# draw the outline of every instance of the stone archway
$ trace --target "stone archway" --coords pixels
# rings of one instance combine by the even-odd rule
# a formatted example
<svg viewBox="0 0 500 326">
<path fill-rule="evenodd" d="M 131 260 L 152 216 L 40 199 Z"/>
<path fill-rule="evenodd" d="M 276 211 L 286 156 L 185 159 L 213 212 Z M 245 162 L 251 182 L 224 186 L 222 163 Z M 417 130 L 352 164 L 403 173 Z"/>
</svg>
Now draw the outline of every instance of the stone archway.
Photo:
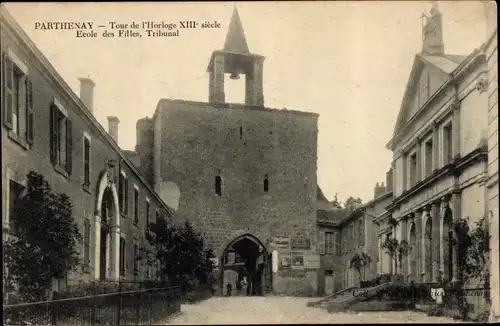
<svg viewBox="0 0 500 326">
<path fill-rule="evenodd" d="M 425 264 L 424 268 L 425 274 L 425 282 L 431 282 L 433 273 L 433 267 L 432 254 L 433 248 L 432 229 L 433 227 L 432 222 L 432 218 L 428 215 L 426 218 L 423 235 L 424 247 L 423 255 L 425 256 L 425 261 L 424 259 Z"/>
<path fill-rule="evenodd" d="M 95 226 L 94 230 L 95 234 L 94 271 L 96 280 L 119 280 L 119 256 L 120 252 L 119 248 L 120 242 L 120 218 L 118 196 L 111 167 L 102 171 L 99 177 L 96 201 L 95 220 Z"/>
<path fill-rule="evenodd" d="M 442 235 L 443 239 L 443 249 L 442 247 L 443 255 L 443 270 L 444 274 L 443 276 L 445 281 L 452 281 L 454 268 L 453 263 L 453 247 L 454 249 L 453 240 L 453 231 L 452 227 L 453 219 L 453 215 L 451 210 L 449 207 L 445 207 L 443 214 L 442 225 L 443 231 Z"/>
<path fill-rule="evenodd" d="M 410 253 L 408 256 L 409 262 L 408 262 L 410 277 L 411 275 L 411 280 L 416 281 L 417 281 L 417 260 L 418 249 L 417 244 L 416 227 L 415 223 L 411 223 L 409 228 L 408 237 L 408 242 L 410 246 Z"/>
<path fill-rule="evenodd" d="M 272 288 L 271 253 L 267 247 L 255 236 L 249 233 L 245 233 L 237 236 L 227 243 L 220 249 L 220 269 L 221 291 L 223 295 L 262 295 L 267 292 Z M 248 284 L 246 289 L 241 287 L 243 278 L 246 278 Z"/>
</svg>

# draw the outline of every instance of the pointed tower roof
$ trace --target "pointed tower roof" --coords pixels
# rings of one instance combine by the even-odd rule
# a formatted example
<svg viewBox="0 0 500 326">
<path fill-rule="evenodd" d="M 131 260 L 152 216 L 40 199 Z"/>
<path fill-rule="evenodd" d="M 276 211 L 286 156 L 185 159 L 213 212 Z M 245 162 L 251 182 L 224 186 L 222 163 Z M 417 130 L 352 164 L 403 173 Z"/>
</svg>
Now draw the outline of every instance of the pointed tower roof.
<svg viewBox="0 0 500 326">
<path fill-rule="evenodd" d="M 231 20 L 229 26 L 224 46 L 223 51 L 227 52 L 248 54 L 250 53 L 245 36 L 243 28 L 237 8 L 234 6 Z"/>
</svg>

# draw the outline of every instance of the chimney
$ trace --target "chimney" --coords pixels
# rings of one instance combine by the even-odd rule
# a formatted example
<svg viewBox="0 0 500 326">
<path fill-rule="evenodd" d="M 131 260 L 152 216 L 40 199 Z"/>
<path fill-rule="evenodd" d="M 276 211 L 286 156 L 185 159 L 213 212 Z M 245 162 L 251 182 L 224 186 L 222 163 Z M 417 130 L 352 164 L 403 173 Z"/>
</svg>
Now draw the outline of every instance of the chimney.
<svg viewBox="0 0 500 326">
<path fill-rule="evenodd" d="M 378 181 L 374 189 L 374 199 L 379 197 L 381 195 L 385 193 L 385 188 L 384 183 L 382 183 L 379 185 Z"/>
<path fill-rule="evenodd" d="M 119 121 L 118 117 L 114 116 L 109 116 L 107 117 L 108 121 L 108 132 L 110 135 L 115 141 L 118 145 L 118 127 Z"/>
<path fill-rule="evenodd" d="M 388 172 L 386 174 L 386 191 L 388 192 L 393 190 L 393 170 L 391 167 Z"/>
<path fill-rule="evenodd" d="M 79 78 L 80 84 L 80 98 L 81 100 L 90 112 L 93 113 L 93 91 L 95 84 L 91 79 L 87 78 Z"/>
</svg>

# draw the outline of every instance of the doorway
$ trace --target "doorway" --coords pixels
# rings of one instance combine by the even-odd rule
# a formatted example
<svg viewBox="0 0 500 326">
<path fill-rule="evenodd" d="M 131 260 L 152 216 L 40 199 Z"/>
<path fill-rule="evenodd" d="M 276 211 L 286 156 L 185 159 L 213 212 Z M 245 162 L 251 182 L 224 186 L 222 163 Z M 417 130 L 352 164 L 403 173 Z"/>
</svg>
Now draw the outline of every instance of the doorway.
<svg viewBox="0 0 500 326">
<path fill-rule="evenodd" d="M 237 238 L 229 245 L 223 253 L 221 261 L 222 266 L 221 271 L 222 294 L 228 296 L 261 296 L 271 290 L 272 279 L 271 266 L 271 259 L 265 248 L 257 239 L 250 235 L 246 235 Z"/>
</svg>

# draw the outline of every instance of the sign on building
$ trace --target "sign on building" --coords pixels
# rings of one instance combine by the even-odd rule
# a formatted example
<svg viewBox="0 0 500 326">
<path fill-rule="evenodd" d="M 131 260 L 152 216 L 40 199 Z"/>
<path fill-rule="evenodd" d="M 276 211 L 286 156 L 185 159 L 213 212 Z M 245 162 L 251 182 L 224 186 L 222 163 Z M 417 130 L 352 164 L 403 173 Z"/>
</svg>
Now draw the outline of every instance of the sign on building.
<svg viewBox="0 0 500 326">
<path fill-rule="evenodd" d="M 275 250 L 273 250 L 272 255 L 272 269 L 273 273 L 277 273 L 278 272 L 279 262 L 278 252 Z"/>
<path fill-rule="evenodd" d="M 235 252 L 228 252 L 228 257 L 227 264 L 234 264 L 235 262 Z"/>
<path fill-rule="evenodd" d="M 318 254 L 313 253 L 311 254 L 306 254 L 304 257 L 304 267 L 306 268 L 315 269 L 319 269 L 320 267 L 320 255 Z"/>
<path fill-rule="evenodd" d="M 275 248 L 289 248 L 290 242 L 290 237 L 286 236 L 274 236 L 272 242 L 272 246 Z"/>
<path fill-rule="evenodd" d="M 294 250 L 310 250 L 311 248 L 311 243 L 310 239 L 308 239 L 304 233 L 300 232 L 293 237 L 291 244 L 291 249 Z"/>
<path fill-rule="evenodd" d="M 299 252 L 293 252 L 291 255 L 292 270 L 293 269 L 304 269 L 304 257 L 303 253 Z"/>
</svg>

